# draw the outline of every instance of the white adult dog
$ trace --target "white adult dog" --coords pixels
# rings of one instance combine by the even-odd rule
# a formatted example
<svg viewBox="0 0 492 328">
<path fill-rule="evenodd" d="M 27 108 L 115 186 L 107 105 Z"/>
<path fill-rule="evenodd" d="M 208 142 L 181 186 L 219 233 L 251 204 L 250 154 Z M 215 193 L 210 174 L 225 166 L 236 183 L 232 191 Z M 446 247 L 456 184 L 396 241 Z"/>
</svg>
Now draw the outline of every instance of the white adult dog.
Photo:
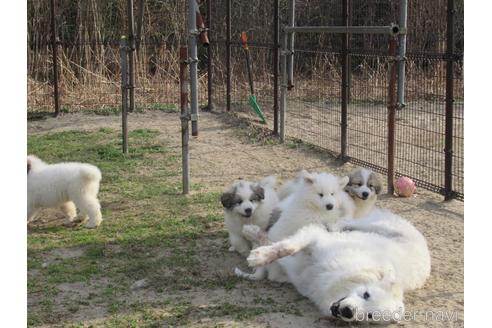
<svg viewBox="0 0 492 328">
<path fill-rule="evenodd" d="M 305 226 L 312 224 L 320 224 L 324 229 L 333 230 L 337 229 L 337 223 L 344 219 L 353 217 L 354 206 L 352 199 L 344 190 L 349 180 L 348 176 L 340 178 L 324 172 L 318 173 L 310 173 L 306 171 L 301 171 L 296 180 L 287 183 L 287 186 L 282 189 L 290 188 L 289 195 L 283 194 L 284 199 L 280 203 L 278 207 L 279 218 L 268 231 L 268 239 L 272 241 L 278 241 L 292 235 Z M 265 268 L 258 268 L 251 274 L 243 272 L 237 268 L 235 270 L 236 275 L 252 280 L 258 280 L 263 279 L 266 273 L 269 280 L 280 282 L 287 281 L 287 277 L 280 266 L 276 263 L 272 263 Z"/>
<path fill-rule="evenodd" d="M 27 214 L 28 222 L 32 221 L 40 209 L 45 208 L 61 207 L 66 216 L 65 223 L 69 224 L 73 222 L 77 215 L 77 208 L 79 208 L 81 217 L 85 218 L 89 218 L 85 226 L 88 228 L 95 228 L 101 223 L 102 218 L 99 201 L 97 197 L 101 178 L 101 172 L 97 167 L 86 163 L 69 162 L 54 164 L 47 164 L 34 155 L 27 156 Z"/>
<path fill-rule="evenodd" d="M 258 183 L 242 180 L 235 181 L 221 196 L 221 202 L 224 208 L 224 216 L 225 224 L 229 233 L 230 246 L 229 251 L 236 251 L 245 257 L 248 255 L 253 245 L 242 234 L 242 229 L 245 224 L 254 224 L 265 230 L 269 224 L 270 215 L 278 203 L 278 197 L 274 189 L 276 181 L 275 177 L 269 176 Z"/>
<path fill-rule="evenodd" d="M 274 261 L 280 264 L 287 274 L 290 281 L 300 293 L 313 301 L 324 316 L 336 317 L 346 321 L 400 321 L 404 312 L 403 295 L 405 291 L 421 287 L 430 275 L 430 256 L 425 239 L 415 227 L 400 217 L 388 211 L 375 209 L 367 218 L 346 220 L 342 232 L 329 232 L 320 225 L 311 225 L 303 228 L 294 235 L 275 243 L 253 249 L 247 259 L 250 266 L 263 266 Z M 260 243 L 269 244 L 266 240 L 259 229 L 253 226 L 245 226 L 244 233 Z"/>
</svg>

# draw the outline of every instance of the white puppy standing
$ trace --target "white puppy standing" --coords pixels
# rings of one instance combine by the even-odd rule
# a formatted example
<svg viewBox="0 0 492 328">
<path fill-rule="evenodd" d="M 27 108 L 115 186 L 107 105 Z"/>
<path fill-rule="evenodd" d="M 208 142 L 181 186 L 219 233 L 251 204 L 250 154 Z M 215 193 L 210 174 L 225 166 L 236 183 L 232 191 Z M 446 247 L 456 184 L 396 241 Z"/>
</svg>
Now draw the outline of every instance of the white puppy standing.
<svg viewBox="0 0 492 328">
<path fill-rule="evenodd" d="M 290 281 L 300 293 L 313 301 L 324 315 L 339 318 L 345 321 L 381 321 L 386 320 L 399 321 L 404 313 L 403 292 L 421 287 L 430 275 L 430 256 L 425 239 L 415 227 L 400 217 L 388 211 L 376 209 L 363 219 L 354 219 L 347 221 L 345 228 L 349 232 L 329 232 L 320 225 L 311 225 L 303 228 L 294 235 L 275 243 L 257 248 L 251 251 L 248 262 L 251 266 L 263 266 L 274 261 L 280 264 L 287 274 Z M 250 236 L 259 235 L 257 227 L 247 225 L 244 232 Z"/>
<path fill-rule="evenodd" d="M 53 164 L 47 164 L 40 159 L 33 155 L 27 156 L 27 216 L 28 222 L 34 219 L 40 209 L 45 208 L 61 207 L 66 216 L 66 223 L 71 223 L 77 215 L 76 209 L 79 208 L 82 217 L 88 216 L 89 220 L 86 224 L 86 228 L 95 228 L 101 223 L 102 218 L 99 201 L 97 197 L 101 178 L 101 173 L 98 168 L 90 164 L 74 162 L 69 162 Z"/>
<path fill-rule="evenodd" d="M 229 233 L 230 251 L 236 251 L 246 257 L 249 253 L 253 245 L 243 236 L 242 231 L 244 225 L 249 224 L 254 224 L 265 230 L 269 224 L 270 215 L 278 203 L 278 196 L 273 188 L 276 182 L 275 177 L 270 176 L 257 183 L 243 180 L 239 180 L 233 183 L 221 196 L 221 202 L 224 208 L 224 216 L 225 224 Z"/>
</svg>

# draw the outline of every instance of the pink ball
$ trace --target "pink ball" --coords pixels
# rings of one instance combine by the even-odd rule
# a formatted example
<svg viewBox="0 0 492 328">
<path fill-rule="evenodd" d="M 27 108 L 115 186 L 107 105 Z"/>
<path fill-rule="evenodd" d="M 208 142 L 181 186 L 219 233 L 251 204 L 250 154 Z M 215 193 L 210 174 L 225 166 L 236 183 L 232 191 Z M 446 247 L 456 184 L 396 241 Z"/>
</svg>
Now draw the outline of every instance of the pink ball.
<svg viewBox="0 0 492 328">
<path fill-rule="evenodd" d="M 394 187 L 395 187 L 395 191 L 399 196 L 404 197 L 410 197 L 416 190 L 416 186 L 413 180 L 407 177 L 401 176 L 396 181 Z"/>
</svg>

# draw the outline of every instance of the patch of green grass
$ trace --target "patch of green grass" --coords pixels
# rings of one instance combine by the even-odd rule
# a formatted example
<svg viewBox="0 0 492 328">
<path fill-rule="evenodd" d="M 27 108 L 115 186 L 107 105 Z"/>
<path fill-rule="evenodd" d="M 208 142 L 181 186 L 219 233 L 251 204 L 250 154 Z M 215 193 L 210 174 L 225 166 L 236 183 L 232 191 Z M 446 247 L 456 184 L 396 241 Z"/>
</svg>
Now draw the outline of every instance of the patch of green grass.
<svg viewBox="0 0 492 328">
<path fill-rule="evenodd" d="M 136 281 L 144 278 L 148 280 L 150 288 L 159 293 L 196 288 L 233 288 L 239 281 L 233 274 L 224 276 L 203 275 L 200 260 L 202 251 L 211 252 L 223 252 L 220 248 L 204 250 L 197 246 L 197 241 L 209 238 L 224 238 L 228 235 L 223 228 L 222 208 L 219 201 L 220 192 L 195 192 L 188 196 L 181 195 L 180 157 L 178 151 L 170 148 L 158 131 L 146 129 L 133 130 L 129 134 L 129 154 L 123 155 L 121 151 L 121 136 L 117 130 L 105 128 L 94 131 L 70 131 L 28 136 L 28 151 L 48 162 L 77 161 L 92 163 L 103 171 L 99 197 L 104 221 L 99 228 L 93 230 L 82 227 L 67 228 L 61 225 L 61 220 L 54 220 L 42 212 L 41 218 L 48 219 L 48 224 L 37 221 L 30 225 L 28 236 L 28 296 L 31 300 L 28 310 L 28 321 L 30 326 L 64 322 L 73 326 L 72 318 L 87 307 L 102 307 L 110 316 L 104 326 L 132 326 L 151 325 L 157 322 L 184 322 L 190 310 L 170 305 L 171 319 L 145 312 L 126 300 L 131 299 L 130 286 Z M 67 298 L 58 285 L 77 283 L 92 289 L 83 296 Z M 53 251 L 67 250 L 74 247 L 82 248 L 83 253 L 67 258 L 54 258 Z M 192 191 L 200 190 L 204 186 L 192 184 Z M 58 311 L 53 315 L 54 307 Z"/>
<path fill-rule="evenodd" d="M 142 106 L 141 109 L 142 110 L 156 110 L 168 113 L 176 113 L 180 111 L 180 110 L 176 104 L 162 103 L 155 103 L 146 106 Z"/>
</svg>

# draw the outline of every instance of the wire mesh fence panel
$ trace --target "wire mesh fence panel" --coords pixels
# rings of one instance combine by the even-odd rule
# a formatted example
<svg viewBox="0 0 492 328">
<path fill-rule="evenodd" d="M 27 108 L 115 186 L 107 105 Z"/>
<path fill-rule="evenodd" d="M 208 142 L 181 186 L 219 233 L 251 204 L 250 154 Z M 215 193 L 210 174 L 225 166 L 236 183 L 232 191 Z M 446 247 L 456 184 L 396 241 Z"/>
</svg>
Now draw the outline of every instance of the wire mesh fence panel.
<svg viewBox="0 0 492 328">
<path fill-rule="evenodd" d="M 457 198 L 464 198 L 464 91 L 463 68 L 463 61 L 460 60 L 455 63 L 454 86 L 453 126 L 453 167 L 452 171 L 453 179 L 453 189 L 456 193 Z"/>
<path fill-rule="evenodd" d="M 353 54 L 350 56 L 352 64 L 356 66 L 352 71 L 350 92 L 351 92 L 348 108 L 348 155 L 349 157 L 372 165 L 376 167 L 385 168 L 387 163 L 387 118 L 388 60 L 384 56 L 366 55 L 357 55 Z"/>
<path fill-rule="evenodd" d="M 119 41 L 122 35 L 128 35 L 128 17 L 126 1 L 115 2 L 111 0 L 79 2 L 64 0 L 55 1 L 59 78 L 59 96 L 62 113 L 88 110 L 104 113 L 119 112 L 121 104 L 121 91 Z M 187 44 L 187 1 L 145 1 L 141 40 L 137 41 L 139 50 L 135 52 L 135 110 L 150 109 L 177 112 L 179 107 L 179 67 L 178 54 L 179 46 Z M 53 101 L 49 98 L 53 93 L 52 57 L 51 53 L 52 45 L 49 40 L 50 30 L 49 0 L 29 0 L 28 5 L 28 89 L 28 111 L 53 111 Z M 201 62 L 199 81 L 199 104 L 206 104 L 206 66 Z M 200 59 L 206 59 L 205 50 L 200 46 Z M 138 13 L 139 9 L 135 0 L 134 13 Z"/>
<path fill-rule="evenodd" d="M 293 88 L 288 91 L 288 105 L 286 111 L 286 135 L 317 146 L 339 155 L 343 147 L 341 122 L 346 107 L 347 126 L 346 155 L 354 162 L 385 172 L 387 167 L 388 43 L 388 35 L 350 34 L 346 47 L 343 34 L 295 33 L 295 43 Z M 454 0 L 454 42 L 451 56 L 448 49 L 447 0 L 416 0 L 408 2 L 405 104 L 396 114 L 396 142 L 395 167 L 397 174 L 410 176 L 422 187 L 444 194 L 446 181 L 446 82 L 446 64 L 453 61 L 452 144 L 451 167 L 452 191 L 455 197 L 463 199 L 463 126 L 464 122 L 463 61 L 463 0 Z M 212 80 L 208 86 L 208 50 L 200 45 L 198 49 L 198 70 L 199 106 L 207 107 L 207 93 L 210 88 L 215 110 L 227 110 L 229 98 L 231 112 L 253 122 L 258 122 L 258 117 L 248 103 L 250 92 L 245 53 L 240 41 L 240 32 L 247 32 L 254 88 L 258 103 L 265 114 L 268 128 L 275 130 L 274 119 L 279 86 L 276 63 L 279 46 L 275 38 L 275 12 L 277 2 L 280 27 L 288 24 L 288 0 L 217 1 L 199 1 L 201 11 L 204 15 L 209 4 L 211 13 L 209 30 Z M 119 38 L 128 33 L 126 1 L 94 0 L 83 2 L 56 0 L 56 15 L 60 100 L 62 111 L 93 110 L 103 112 L 120 111 Z M 179 110 L 179 73 L 178 48 L 188 42 L 187 1 L 168 1 L 146 0 L 144 9 L 142 35 L 135 57 L 135 89 L 136 109 Z M 399 20 L 400 1 L 380 0 L 296 0 L 295 26 L 386 26 Z M 53 111 L 53 64 L 49 0 L 28 0 L 28 111 Z M 348 94 L 346 103 L 341 99 L 344 89 Z M 346 90 L 342 84 L 348 78 Z M 135 16 L 139 8 L 135 3 Z"/>
</svg>

